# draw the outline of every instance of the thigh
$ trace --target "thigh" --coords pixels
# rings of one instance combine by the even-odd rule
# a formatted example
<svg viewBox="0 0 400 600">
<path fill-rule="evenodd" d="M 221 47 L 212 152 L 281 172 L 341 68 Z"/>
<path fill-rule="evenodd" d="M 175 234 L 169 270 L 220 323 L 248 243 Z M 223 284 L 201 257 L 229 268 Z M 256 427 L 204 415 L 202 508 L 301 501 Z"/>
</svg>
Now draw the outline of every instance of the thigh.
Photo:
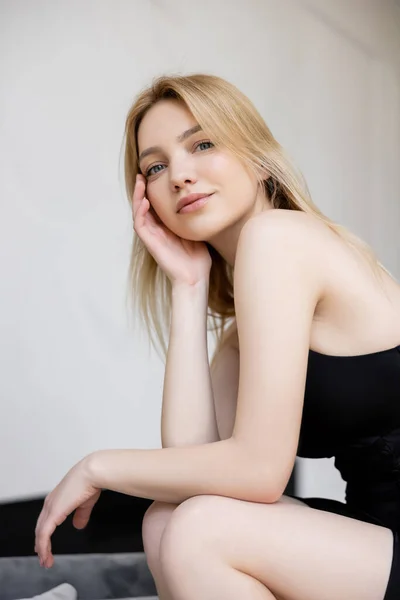
<svg viewBox="0 0 400 600">
<path fill-rule="evenodd" d="M 263 504 L 216 496 L 199 496 L 187 500 L 177 508 L 163 536 L 160 558 L 167 560 L 173 546 L 175 566 L 180 556 L 187 567 L 189 556 L 195 558 L 205 552 L 210 552 L 234 568 L 259 580 L 278 597 L 288 600 L 376 600 L 384 600 L 392 563 L 393 551 L 393 534 L 389 529 L 344 516 L 311 508 L 298 499 L 283 497 L 279 502 L 272 504 Z M 195 570 L 202 563 L 198 560 L 189 560 Z"/>
</svg>

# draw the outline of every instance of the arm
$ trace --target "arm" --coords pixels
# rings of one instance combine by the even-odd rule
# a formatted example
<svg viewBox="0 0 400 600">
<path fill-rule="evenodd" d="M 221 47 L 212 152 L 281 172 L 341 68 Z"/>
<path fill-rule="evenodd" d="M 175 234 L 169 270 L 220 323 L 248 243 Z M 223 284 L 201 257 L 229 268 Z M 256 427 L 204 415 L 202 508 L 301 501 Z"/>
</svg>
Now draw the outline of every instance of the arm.
<svg viewBox="0 0 400 600">
<path fill-rule="evenodd" d="M 239 375 L 239 350 L 236 321 L 227 329 L 219 347 L 216 351 L 211 364 L 211 373 L 216 417 L 219 435 L 220 440 L 231 438 L 235 420 L 238 393 Z"/>
<path fill-rule="evenodd" d="M 171 325 L 163 392 L 161 435 L 163 448 L 196 444 L 205 444 L 219 440 L 216 420 L 207 346 L 207 320 L 208 282 L 204 281 L 194 286 L 179 285 L 173 288 Z"/>
<path fill-rule="evenodd" d="M 299 437 L 312 320 L 316 306 L 323 294 L 323 262 L 318 225 L 305 216 L 285 215 L 280 211 L 265 218 L 250 220 L 243 229 L 239 242 L 235 267 L 235 305 L 241 356 L 238 401 L 234 430 L 230 439 L 184 448 L 171 448 L 152 450 L 113 450 L 96 452 L 88 463 L 92 480 L 97 487 L 110 489 L 124 493 L 178 504 L 193 495 L 212 494 L 259 502 L 275 502 L 283 493 L 293 468 Z"/>
</svg>

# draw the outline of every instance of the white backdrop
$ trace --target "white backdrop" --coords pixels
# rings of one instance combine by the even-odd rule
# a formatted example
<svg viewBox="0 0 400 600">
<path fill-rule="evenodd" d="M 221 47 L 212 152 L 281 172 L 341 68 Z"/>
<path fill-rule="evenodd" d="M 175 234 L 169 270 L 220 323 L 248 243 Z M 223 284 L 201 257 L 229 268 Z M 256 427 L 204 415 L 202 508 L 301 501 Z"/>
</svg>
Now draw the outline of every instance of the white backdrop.
<svg viewBox="0 0 400 600">
<path fill-rule="evenodd" d="M 130 326 L 125 298 L 132 231 L 131 217 L 124 191 L 121 148 L 125 116 L 136 94 L 156 76 L 166 73 L 210 72 L 226 78 L 241 88 L 255 103 L 279 141 L 285 146 L 306 175 L 314 200 L 328 215 L 350 227 L 372 244 L 388 268 L 400 277 L 399 241 L 400 211 L 400 8 L 391 0 L 220 0 L 85 0 L 0 0 L 0 204 L 0 364 L 0 500 L 21 499 L 46 494 L 75 462 L 94 449 L 115 447 L 160 448 L 160 423 L 163 365 L 155 353 L 149 354 L 146 338 Z M 330 461 L 300 461 L 300 493 L 342 497 L 342 482 L 332 472 Z"/>
</svg>

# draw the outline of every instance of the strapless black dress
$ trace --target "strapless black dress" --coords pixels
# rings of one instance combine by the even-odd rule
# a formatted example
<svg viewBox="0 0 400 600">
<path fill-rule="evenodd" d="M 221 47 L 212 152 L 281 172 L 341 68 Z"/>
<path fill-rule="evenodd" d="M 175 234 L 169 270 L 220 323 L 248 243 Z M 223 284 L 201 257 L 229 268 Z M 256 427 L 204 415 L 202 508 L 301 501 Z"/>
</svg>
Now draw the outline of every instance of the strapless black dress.
<svg viewBox="0 0 400 600">
<path fill-rule="evenodd" d="M 400 600 L 400 345 L 392 349 L 355 356 L 330 356 L 310 350 L 300 437 L 297 455 L 301 457 L 314 458 L 335 457 L 335 464 L 346 484 L 345 502 L 319 498 L 298 498 L 313 508 L 331 512 L 390 528 L 393 534 L 393 556 L 390 577 L 384 600 Z"/>
</svg>

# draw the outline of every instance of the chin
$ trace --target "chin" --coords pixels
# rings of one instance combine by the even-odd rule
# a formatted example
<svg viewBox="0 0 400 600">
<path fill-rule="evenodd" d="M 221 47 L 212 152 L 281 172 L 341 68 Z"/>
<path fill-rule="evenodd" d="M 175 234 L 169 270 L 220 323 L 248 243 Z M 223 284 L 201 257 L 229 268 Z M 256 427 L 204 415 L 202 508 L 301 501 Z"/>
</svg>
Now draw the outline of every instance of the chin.
<svg viewBox="0 0 400 600">
<path fill-rule="evenodd" d="M 199 241 L 212 243 L 212 240 L 216 238 L 227 228 L 233 223 L 217 221 L 215 218 L 210 220 L 200 222 L 200 220 L 196 223 L 191 223 L 191 227 L 186 227 L 179 235 L 184 238 L 193 241 Z"/>
</svg>

